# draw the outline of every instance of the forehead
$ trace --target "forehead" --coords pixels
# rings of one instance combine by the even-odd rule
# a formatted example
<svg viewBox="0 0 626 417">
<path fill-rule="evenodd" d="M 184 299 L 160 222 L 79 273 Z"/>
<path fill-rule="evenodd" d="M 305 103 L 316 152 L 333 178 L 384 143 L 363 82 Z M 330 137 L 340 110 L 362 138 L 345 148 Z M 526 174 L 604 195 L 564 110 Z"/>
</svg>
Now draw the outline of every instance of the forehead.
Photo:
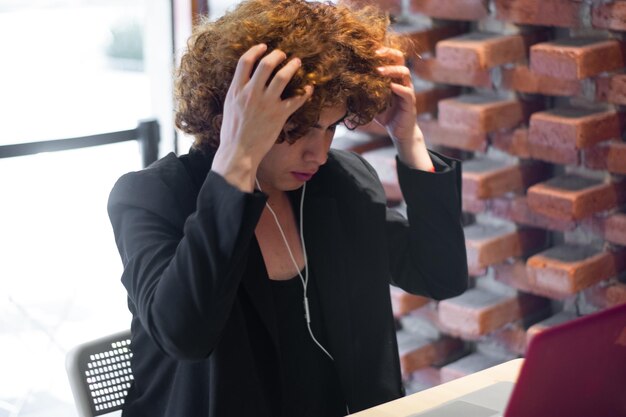
<svg viewBox="0 0 626 417">
<path fill-rule="evenodd" d="M 333 124 L 342 119 L 346 114 L 348 108 L 344 105 L 335 105 L 337 106 L 327 107 L 322 109 L 320 113 L 319 120 L 319 124 L 327 125 Z"/>
</svg>

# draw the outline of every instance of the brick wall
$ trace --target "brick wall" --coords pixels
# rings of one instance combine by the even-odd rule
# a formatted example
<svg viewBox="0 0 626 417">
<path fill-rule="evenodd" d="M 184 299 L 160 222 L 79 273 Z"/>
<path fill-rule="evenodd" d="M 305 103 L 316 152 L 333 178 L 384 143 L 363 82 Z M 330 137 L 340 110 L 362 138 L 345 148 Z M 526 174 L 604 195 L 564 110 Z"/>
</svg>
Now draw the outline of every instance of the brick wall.
<svg viewBox="0 0 626 417">
<path fill-rule="evenodd" d="M 419 121 L 429 147 L 463 160 L 463 197 L 466 239 L 472 288 L 459 297 L 437 303 L 393 288 L 391 292 L 397 322 L 402 369 L 409 393 L 471 373 L 522 355 L 530 338 L 545 328 L 626 301 L 626 143 L 623 138 L 626 97 L 625 48 L 626 0 L 388 0 L 375 2 L 394 16 L 396 30 L 413 39 L 415 46 L 408 63 L 415 76 Z M 384 132 L 375 126 L 368 126 L 335 142 L 363 154 L 379 171 L 390 205 L 402 210 L 402 200 L 394 170 L 394 151 Z"/>
</svg>

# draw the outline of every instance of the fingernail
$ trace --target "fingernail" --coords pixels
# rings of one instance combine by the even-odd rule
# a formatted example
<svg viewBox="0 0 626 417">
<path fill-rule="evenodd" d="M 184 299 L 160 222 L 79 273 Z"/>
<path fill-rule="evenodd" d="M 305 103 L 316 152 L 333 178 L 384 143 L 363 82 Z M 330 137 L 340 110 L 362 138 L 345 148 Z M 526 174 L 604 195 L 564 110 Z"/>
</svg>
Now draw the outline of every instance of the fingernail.
<svg viewBox="0 0 626 417">
<path fill-rule="evenodd" d="M 379 72 L 384 73 L 385 71 L 385 67 L 378 67 L 376 68 Z"/>
<path fill-rule="evenodd" d="M 293 60 L 294 62 L 298 67 L 302 65 L 300 64 L 302 64 L 300 59 L 298 58 L 294 58 Z"/>
</svg>

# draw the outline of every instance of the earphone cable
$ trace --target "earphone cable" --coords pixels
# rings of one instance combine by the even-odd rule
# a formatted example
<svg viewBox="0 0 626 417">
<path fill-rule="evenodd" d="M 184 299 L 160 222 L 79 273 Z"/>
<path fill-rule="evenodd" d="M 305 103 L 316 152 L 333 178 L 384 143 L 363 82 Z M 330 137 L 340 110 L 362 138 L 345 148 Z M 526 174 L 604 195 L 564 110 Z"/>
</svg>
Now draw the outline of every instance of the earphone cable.
<svg viewBox="0 0 626 417">
<path fill-rule="evenodd" d="M 301 196 L 300 207 L 300 238 L 303 251 L 305 276 L 303 276 L 292 252 L 280 223 L 276 214 L 270 205 L 266 202 L 265 204 L 272 215 L 278 228 L 282 238 L 285 244 L 290 257 L 302 282 L 304 295 L 303 304 L 304 302 L 305 317 L 308 330 L 312 339 L 317 345 L 330 359 L 334 361 L 334 359 L 330 353 L 326 350 L 316 338 L 313 333 L 311 327 L 310 311 L 307 294 L 308 278 L 308 261 L 304 241 L 303 218 L 303 206 L 306 187 L 306 183 L 304 183 Z M 259 191 L 262 191 L 258 179 L 255 178 L 256 184 Z"/>
</svg>

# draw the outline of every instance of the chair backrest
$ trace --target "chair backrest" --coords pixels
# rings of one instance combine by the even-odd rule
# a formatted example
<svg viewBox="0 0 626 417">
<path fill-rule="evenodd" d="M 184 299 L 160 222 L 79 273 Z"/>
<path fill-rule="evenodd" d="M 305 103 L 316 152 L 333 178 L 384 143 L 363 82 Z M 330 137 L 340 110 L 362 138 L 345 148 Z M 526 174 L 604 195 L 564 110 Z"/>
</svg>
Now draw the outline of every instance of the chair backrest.
<svg viewBox="0 0 626 417">
<path fill-rule="evenodd" d="M 130 348 L 130 330 L 121 332 L 90 341 L 77 346 L 66 355 L 66 369 L 79 417 L 91 417 L 103 415 L 121 409 L 124 403 L 129 388 L 133 379 L 130 363 L 132 355 Z"/>
</svg>

